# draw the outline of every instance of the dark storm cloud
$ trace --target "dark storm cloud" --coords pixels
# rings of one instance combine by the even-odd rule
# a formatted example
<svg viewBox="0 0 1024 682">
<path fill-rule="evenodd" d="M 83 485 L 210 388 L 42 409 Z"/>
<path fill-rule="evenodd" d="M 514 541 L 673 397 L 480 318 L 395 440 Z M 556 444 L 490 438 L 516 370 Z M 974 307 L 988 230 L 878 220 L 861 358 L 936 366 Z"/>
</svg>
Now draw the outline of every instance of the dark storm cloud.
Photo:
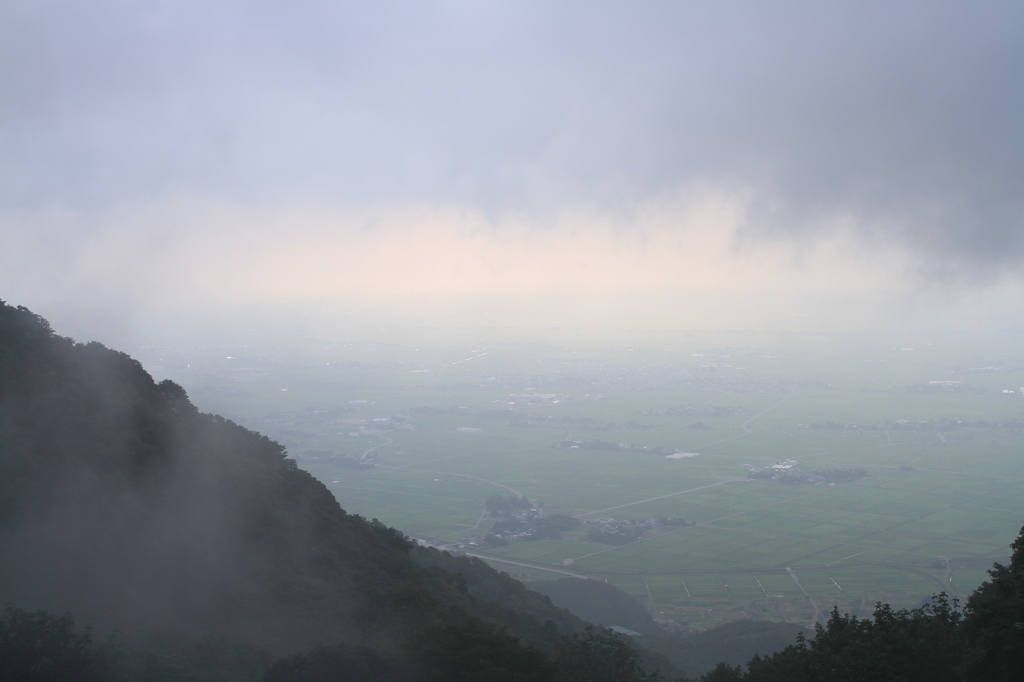
<svg viewBox="0 0 1024 682">
<path fill-rule="evenodd" d="M 945 268 L 985 270 L 992 263 L 1014 268 L 1024 254 L 1024 6 L 1014 2 L 708 2 L 640 3 L 30 2 L 6 2 L 0 10 L 0 201 L 7 212 L 52 207 L 99 208 L 187 192 L 212 194 L 243 202 L 301 195 L 344 201 L 471 203 L 493 211 L 540 212 L 581 203 L 619 209 L 693 184 L 746 193 L 752 198 L 747 234 L 804 238 L 829 220 L 848 217 L 866 234 L 914 249 L 942 277 Z"/>
</svg>

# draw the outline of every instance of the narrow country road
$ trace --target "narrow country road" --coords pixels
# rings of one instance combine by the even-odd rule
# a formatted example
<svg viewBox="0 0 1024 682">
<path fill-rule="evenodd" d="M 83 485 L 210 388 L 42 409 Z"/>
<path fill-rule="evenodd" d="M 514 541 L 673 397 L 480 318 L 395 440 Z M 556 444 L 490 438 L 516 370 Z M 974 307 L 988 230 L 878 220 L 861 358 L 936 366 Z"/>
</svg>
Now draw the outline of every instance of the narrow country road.
<svg viewBox="0 0 1024 682">
<path fill-rule="evenodd" d="M 370 448 L 364 452 L 360 459 L 364 459 L 370 455 L 373 451 L 383 446 L 393 443 L 394 441 L 386 436 L 382 436 L 386 442 L 378 444 Z"/>
<path fill-rule="evenodd" d="M 811 621 L 813 625 L 819 621 L 820 613 L 820 609 L 815 601 L 806 591 L 801 585 L 795 572 L 790 568 L 786 566 L 786 570 L 794 582 L 800 590 L 810 602 L 814 609 L 814 613 Z"/>
</svg>

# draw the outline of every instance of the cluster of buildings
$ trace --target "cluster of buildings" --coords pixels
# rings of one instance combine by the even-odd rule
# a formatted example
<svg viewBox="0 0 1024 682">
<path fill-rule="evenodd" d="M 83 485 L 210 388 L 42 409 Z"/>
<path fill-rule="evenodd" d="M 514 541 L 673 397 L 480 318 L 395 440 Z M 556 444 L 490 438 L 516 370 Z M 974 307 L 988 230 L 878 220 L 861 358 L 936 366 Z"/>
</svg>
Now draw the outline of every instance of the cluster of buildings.
<svg viewBox="0 0 1024 682">
<path fill-rule="evenodd" d="M 768 467 L 760 468 L 747 464 L 742 467 L 748 471 L 748 478 L 758 480 L 766 480 L 789 484 L 812 484 L 824 481 L 823 477 L 813 473 L 801 471 L 797 465 L 798 461 L 791 459 L 776 461 Z"/>
<path fill-rule="evenodd" d="M 589 527 L 587 535 L 588 539 L 598 542 L 610 542 L 616 544 L 636 541 L 642 537 L 646 532 L 661 529 L 686 527 L 695 525 L 695 522 L 673 517 L 660 516 L 636 520 L 619 520 L 611 518 L 599 517 L 585 522 Z"/>
</svg>

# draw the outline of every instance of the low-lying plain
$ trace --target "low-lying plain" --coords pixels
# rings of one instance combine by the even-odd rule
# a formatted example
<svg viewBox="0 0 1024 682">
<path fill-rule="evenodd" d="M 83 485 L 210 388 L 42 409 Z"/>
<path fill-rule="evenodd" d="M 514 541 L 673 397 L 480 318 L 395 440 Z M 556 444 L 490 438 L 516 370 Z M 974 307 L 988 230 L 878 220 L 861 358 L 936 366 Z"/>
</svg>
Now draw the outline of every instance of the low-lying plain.
<svg viewBox="0 0 1024 682">
<path fill-rule="evenodd" d="M 980 584 L 992 562 L 1003 560 L 1024 519 L 1024 361 L 1015 355 L 1014 339 L 994 335 L 984 348 L 963 337 L 830 336 L 726 333 L 469 330 L 427 343 L 413 331 L 333 329 L 298 346 L 256 348 L 150 347 L 137 351 L 154 374 L 181 382 L 201 409 L 224 414 L 283 442 L 300 464 L 324 482 L 348 511 L 381 520 L 424 542 L 480 556 L 524 581 L 574 576 L 608 581 L 638 598 L 658 618 L 700 628 L 747 617 L 809 623 L 835 607 L 866 615 L 878 600 L 900 607 L 916 606 L 937 591 L 964 597 Z M 580 524 L 551 538 L 511 537 L 495 543 L 487 500 L 497 495 L 528 499 L 533 519 L 567 514 Z M 617 523 L 644 526 L 641 538 L 623 545 L 597 541 L 592 529 Z M 688 521 L 687 525 L 657 523 L 659 517 Z"/>
</svg>

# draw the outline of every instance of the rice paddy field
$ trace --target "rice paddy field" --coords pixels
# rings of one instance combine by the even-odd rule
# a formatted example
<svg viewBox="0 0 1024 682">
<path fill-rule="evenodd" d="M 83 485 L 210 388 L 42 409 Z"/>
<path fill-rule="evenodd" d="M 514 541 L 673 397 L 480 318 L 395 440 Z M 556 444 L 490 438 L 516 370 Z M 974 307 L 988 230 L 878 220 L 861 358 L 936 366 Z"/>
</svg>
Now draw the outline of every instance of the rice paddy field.
<svg viewBox="0 0 1024 682">
<path fill-rule="evenodd" d="M 284 442 L 302 466 L 326 484 L 347 511 L 385 522 L 422 541 L 484 557 L 498 568 L 526 581 L 575 576 L 609 581 L 638 598 L 655 616 L 700 628 L 747 617 L 809 623 L 834 608 L 866 615 L 878 601 L 911 608 L 939 591 L 964 598 L 985 579 L 993 562 L 1004 560 L 1024 520 L 1024 361 L 1017 336 L 993 334 L 982 343 L 963 337 L 828 336 L 732 333 L 463 330 L 457 334 L 420 330 L 332 329 L 286 347 L 254 343 L 217 347 L 146 347 L 136 353 L 155 377 L 178 380 L 201 409 L 222 414 Z M 492 524 L 484 502 L 495 494 L 525 497 L 539 515 L 569 514 L 582 524 L 557 538 L 521 539 L 496 547 L 481 542 Z M 615 546 L 587 539 L 595 521 L 638 522 L 659 517 L 685 518 L 687 526 L 652 525 L 636 542 Z M 801 476 L 768 477 L 774 471 L 799 472 Z"/>
</svg>

